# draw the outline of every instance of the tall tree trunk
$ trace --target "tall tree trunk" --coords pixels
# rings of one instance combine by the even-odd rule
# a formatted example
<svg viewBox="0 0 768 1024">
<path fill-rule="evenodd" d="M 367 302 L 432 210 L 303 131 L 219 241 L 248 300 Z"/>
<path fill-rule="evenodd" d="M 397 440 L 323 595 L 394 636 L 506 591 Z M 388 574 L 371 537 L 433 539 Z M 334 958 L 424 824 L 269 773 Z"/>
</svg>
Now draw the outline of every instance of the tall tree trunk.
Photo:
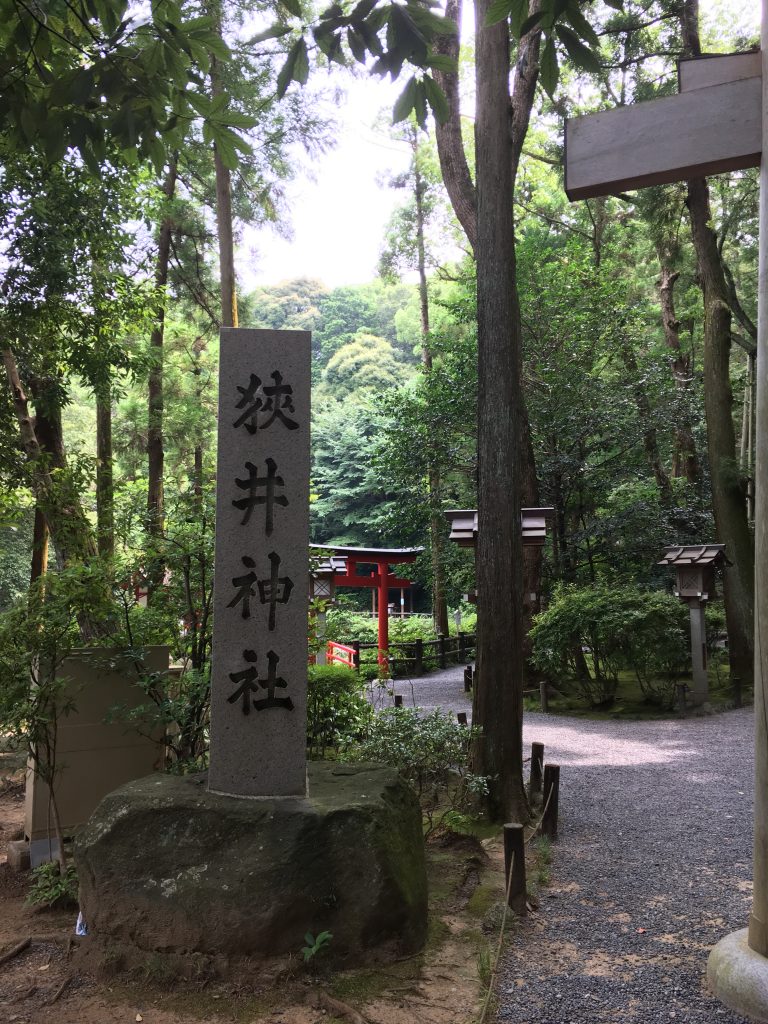
<svg viewBox="0 0 768 1024">
<path fill-rule="evenodd" d="M 98 555 L 95 537 L 69 473 L 63 439 L 56 382 L 36 377 L 34 395 L 37 415 L 33 421 L 30 414 L 28 397 L 22 383 L 12 348 L 5 348 L 2 354 L 23 449 L 26 456 L 32 490 L 61 563 L 65 566 L 92 561 Z M 78 616 L 81 638 L 86 642 L 108 635 L 109 625 L 84 612 Z M 105 588 L 104 599 L 108 601 L 109 595 Z"/>
<path fill-rule="evenodd" d="M 440 505 L 441 481 L 440 467 L 430 464 L 428 468 L 428 493 L 430 524 L 430 543 L 432 572 L 433 622 L 438 634 L 447 635 L 449 631 L 447 603 L 445 593 L 445 575 L 443 565 L 445 541 L 445 523 Z M 419 282 L 420 320 L 422 343 L 422 365 L 427 373 L 432 370 L 433 360 L 429 339 L 430 319 L 428 286 L 426 270 L 425 215 L 424 201 L 427 186 L 420 169 L 418 159 L 418 137 L 414 133 L 412 145 L 413 154 L 416 225 L 417 266 Z"/>
<path fill-rule="evenodd" d="M 110 381 L 96 388 L 96 412 L 97 416 L 96 431 L 97 450 L 96 475 L 97 533 L 99 555 L 110 559 L 114 553 L 114 485 L 112 431 L 112 407 Z"/>
<path fill-rule="evenodd" d="M 704 395 L 713 506 L 717 534 L 733 564 L 725 573 L 724 594 L 731 674 L 745 683 L 751 683 L 753 675 L 754 548 L 747 517 L 747 485 L 737 463 L 732 394 L 729 372 L 731 337 L 731 312 L 728 304 L 715 234 L 712 230 L 708 187 L 705 179 L 695 179 L 688 182 L 690 215 L 704 300 Z"/>
<path fill-rule="evenodd" d="M 488 268 L 495 267 L 496 283 L 505 288 L 501 266 L 505 259 L 500 250 L 505 245 L 512 255 L 506 258 L 514 288 L 514 228 L 510 227 L 509 236 L 495 253 L 479 253 L 481 164 L 486 158 L 486 148 L 497 150 L 491 159 L 499 158 L 510 165 L 499 178 L 499 186 L 509 190 L 509 195 L 499 199 L 495 212 L 490 198 L 500 167 L 486 166 L 483 170 L 489 196 L 487 209 L 489 218 L 497 215 L 507 201 L 505 217 L 511 220 L 516 174 L 528 125 L 538 74 L 540 35 L 536 30 L 520 41 L 514 91 L 510 101 L 508 82 L 502 91 L 499 67 L 489 69 L 489 79 L 498 72 L 499 78 L 492 102 L 505 103 L 504 112 L 498 111 L 494 130 L 501 132 L 500 121 L 505 119 L 507 140 L 482 140 L 487 147 L 481 147 L 480 110 L 475 127 L 477 189 L 472 180 L 462 140 L 458 73 L 435 71 L 434 75 L 448 100 L 448 116 L 444 123 L 436 126 L 436 139 L 443 180 L 455 213 L 476 256 L 478 281 L 478 327 L 480 331 L 481 275 L 488 273 Z M 522 640 L 517 650 L 522 654 L 524 676 L 527 672 L 529 648 L 527 637 L 533 614 L 539 610 L 542 556 L 541 549 L 521 550 L 516 556 L 516 566 L 522 565 L 521 588 Z M 520 419 L 523 458 L 519 491 L 515 495 L 516 506 L 510 504 L 512 495 L 505 498 L 509 509 L 538 505 L 538 483 L 529 422 L 521 387 L 516 395 L 508 394 L 507 401 L 513 402 Z M 441 37 L 435 49 L 455 59 L 459 57 L 461 10 L 460 0 L 447 0 L 445 14 L 459 26 L 459 32 Z M 517 322 L 513 329 L 514 340 L 498 338 L 498 344 L 520 344 L 521 329 L 516 295 L 509 300 L 516 311 Z M 501 43 L 497 40 L 499 65 L 505 61 L 507 81 L 509 74 L 509 49 L 501 54 Z M 480 4 L 479 0 L 475 8 L 476 24 L 480 25 Z M 478 690 L 484 686 L 483 676 L 478 668 Z M 483 112 L 483 125 L 490 125 L 487 112 Z M 514 723 L 510 742 L 517 743 Z M 529 10 L 534 14 L 539 5 L 535 1 Z M 492 284 L 482 295 L 490 294 L 496 285 Z M 479 56 L 476 62 L 479 83 L 480 71 Z M 483 442 L 479 430 L 478 443 L 482 451 Z M 515 527 L 519 537 L 519 518 L 513 515 L 517 521 Z M 483 608 L 479 603 L 479 619 L 483 618 Z M 479 357 L 482 366 L 481 342 L 479 338 Z M 495 600 L 487 608 L 496 608 Z M 482 3 L 484 13 L 489 5 Z M 478 576 L 478 594 L 481 589 Z M 478 109 L 481 101 L 478 93 Z"/>
<path fill-rule="evenodd" d="M 434 70 L 434 77 L 446 97 L 449 114 L 443 123 L 436 123 L 435 132 L 439 159 L 443 181 L 454 211 L 473 251 L 477 249 L 477 198 L 464 147 L 461 128 L 459 84 L 458 71 L 446 72 Z M 436 51 L 450 57 L 458 63 L 460 48 L 461 16 L 461 0 L 446 0 L 445 16 L 457 24 L 457 32 L 440 36 L 435 45 Z"/>
<path fill-rule="evenodd" d="M 629 340 L 622 332 L 619 341 L 620 353 L 631 387 L 642 433 L 644 451 L 655 480 L 659 493 L 659 501 L 662 508 L 671 509 L 673 504 L 672 490 L 669 477 L 664 466 L 659 448 L 657 431 L 653 421 L 651 406 L 636 359 L 635 353 Z"/>
<path fill-rule="evenodd" d="M 522 504 L 522 457 L 525 436 L 522 385 L 522 329 L 516 283 L 513 207 L 516 171 L 530 115 L 538 70 L 539 32 L 535 30 L 520 42 L 512 102 L 509 93 L 509 27 L 506 21 L 486 26 L 490 0 L 476 0 L 476 78 L 477 274 L 479 409 L 478 424 L 479 524 L 477 568 L 479 614 L 478 631 L 478 684 L 474 695 L 473 720 L 482 730 L 473 750 L 475 771 L 489 777 L 489 812 L 495 820 L 525 820 L 529 813 L 522 776 L 522 684 L 523 680 L 522 549 L 519 511 Z"/>
<path fill-rule="evenodd" d="M 218 149 L 214 144 L 214 154 L 217 228 L 220 270 L 221 308 L 221 324 L 225 327 L 238 327 L 237 293 L 235 272 L 231 180 L 230 170 L 223 163 Z M 211 93 L 214 100 L 224 92 L 219 61 L 212 54 L 210 69 Z M 219 38 L 223 39 L 220 4 L 215 2 L 211 5 L 216 24 L 216 28 Z"/>
<path fill-rule="evenodd" d="M 725 574 L 724 597 L 729 643 L 729 660 L 732 677 L 750 685 L 753 679 L 754 548 L 747 517 L 747 487 L 737 463 L 729 369 L 732 319 L 730 296 L 712 222 L 708 184 L 704 177 L 688 181 L 688 206 L 704 302 L 704 392 L 708 450 L 715 521 L 718 538 L 724 544 L 732 565 Z M 701 50 L 698 29 L 698 0 L 684 0 L 681 19 L 684 50 L 689 56 L 700 56 Z"/>
<path fill-rule="evenodd" d="M 36 503 L 34 517 L 32 552 L 30 575 L 30 583 L 32 584 L 46 573 L 48 564 L 49 546 L 49 531 L 45 516 L 40 506 Z"/>
<path fill-rule="evenodd" d="M 194 447 L 193 466 L 193 491 L 198 507 L 202 501 L 203 491 L 203 445 L 202 436 L 199 434 Z M 192 348 L 193 358 L 193 374 L 195 378 L 195 394 L 198 406 L 202 400 L 202 379 L 201 356 L 206 347 L 204 335 L 199 335 L 195 340 Z"/>
<path fill-rule="evenodd" d="M 162 536 L 164 525 L 164 490 L 163 485 L 164 463 L 164 394 L 163 381 L 164 359 L 164 332 L 166 301 L 165 289 L 167 285 L 173 224 L 171 211 L 167 208 L 159 229 L 155 284 L 159 293 L 155 322 L 150 339 L 150 355 L 151 359 L 148 384 L 148 427 L 147 444 L 148 466 L 148 493 L 147 504 L 149 537 L 156 541 Z M 173 155 L 163 187 L 166 201 L 169 205 L 175 194 L 178 170 L 177 157 Z M 149 601 L 162 579 L 162 565 L 148 566 Z"/>
<path fill-rule="evenodd" d="M 657 252 L 660 264 L 659 293 L 665 342 L 671 353 L 671 368 L 680 401 L 681 408 L 675 428 L 675 446 L 673 462 L 673 477 L 678 478 L 683 477 L 691 484 L 699 483 L 699 465 L 692 428 L 687 409 L 692 379 L 691 355 L 683 350 L 680 338 L 680 324 L 676 316 L 674 297 L 674 286 L 680 275 L 673 269 L 671 255 L 665 245 L 658 245 Z"/>
</svg>

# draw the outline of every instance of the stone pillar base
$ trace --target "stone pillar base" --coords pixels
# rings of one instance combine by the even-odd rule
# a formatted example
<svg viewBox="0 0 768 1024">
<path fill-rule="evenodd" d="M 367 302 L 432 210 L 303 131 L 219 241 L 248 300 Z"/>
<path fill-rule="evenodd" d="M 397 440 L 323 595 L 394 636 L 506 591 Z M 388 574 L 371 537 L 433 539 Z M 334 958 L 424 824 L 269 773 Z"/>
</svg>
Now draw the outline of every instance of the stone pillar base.
<svg viewBox="0 0 768 1024">
<path fill-rule="evenodd" d="M 768 1024 L 768 959 L 751 949 L 748 944 L 748 928 L 727 935 L 715 946 L 708 959 L 707 978 L 713 993 L 730 1008 L 759 1024 Z"/>
<path fill-rule="evenodd" d="M 204 776 L 155 775 L 126 785 L 106 796 L 76 839 L 75 857 L 80 883 L 80 901 L 91 943 L 124 944 L 138 950 L 231 957 L 299 956 L 307 933 L 331 932 L 333 936 L 322 959 L 349 964 L 389 955 L 400 956 L 418 951 L 425 941 L 427 926 L 427 884 L 420 808 L 415 795 L 394 770 L 379 765 L 314 762 L 308 765 L 309 791 L 307 798 L 243 799 L 208 792 Z"/>
</svg>

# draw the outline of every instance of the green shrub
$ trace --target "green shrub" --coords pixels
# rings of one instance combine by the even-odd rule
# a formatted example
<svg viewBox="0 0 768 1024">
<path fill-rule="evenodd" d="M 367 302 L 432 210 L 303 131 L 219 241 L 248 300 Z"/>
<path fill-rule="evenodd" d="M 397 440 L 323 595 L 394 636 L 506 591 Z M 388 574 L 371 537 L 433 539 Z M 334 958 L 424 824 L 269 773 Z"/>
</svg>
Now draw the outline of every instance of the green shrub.
<svg viewBox="0 0 768 1024">
<path fill-rule="evenodd" d="M 487 792 L 487 780 L 469 772 L 469 748 L 478 731 L 458 724 L 453 717 L 438 710 L 422 716 L 412 708 L 389 708 L 375 713 L 363 740 L 345 752 L 346 759 L 382 762 L 395 768 L 416 790 L 427 825 L 427 834 L 470 809 L 474 798 Z"/>
<path fill-rule="evenodd" d="M 663 592 L 643 592 L 631 587 L 596 585 L 588 588 L 562 587 L 557 590 L 550 607 L 536 618 L 531 634 L 534 663 L 554 678 L 572 680 L 581 697 L 592 707 L 610 706 L 615 698 L 621 670 L 630 670 L 634 672 L 647 702 L 671 707 L 674 700 L 675 678 L 686 669 L 689 659 L 686 626 L 686 610 L 678 600 Z"/>
<path fill-rule="evenodd" d="M 77 905 L 78 899 L 78 881 L 77 872 L 72 864 L 63 871 L 58 860 L 41 864 L 32 871 L 32 884 L 26 898 L 27 905 L 34 906 L 59 907 L 64 908 Z"/>
<path fill-rule="evenodd" d="M 371 720 L 373 711 L 366 695 L 366 684 L 356 671 L 341 666 L 329 665 L 321 666 L 309 666 L 307 713 L 307 744 L 310 757 L 323 757 L 328 749 L 337 749 L 346 738 L 364 732 Z"/>
</svg>

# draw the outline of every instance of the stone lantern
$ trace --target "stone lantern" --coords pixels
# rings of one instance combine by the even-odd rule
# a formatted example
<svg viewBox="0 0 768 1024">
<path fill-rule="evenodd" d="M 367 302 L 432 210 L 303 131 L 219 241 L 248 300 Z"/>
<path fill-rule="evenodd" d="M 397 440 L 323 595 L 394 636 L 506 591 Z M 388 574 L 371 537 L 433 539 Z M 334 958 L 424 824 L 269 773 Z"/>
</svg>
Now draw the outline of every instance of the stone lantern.
<svg viewBox="0 0 768 1024">
<path fill-rule="evenodd" d="M 521 530 L 523 547 L 540 547 L 544 545 L 547 537 L 549 521 L 554 517 L 554 508 L 550 507 L 521 508 Z M 476 552 L 478 529 L 478 510 L 448 510 L 443 512 L 451 527 L 449 539 L 460 547 L 469 548 Z M 465 599 L 474 604 L 478 603 L 475 591 L 465 595 Z M 536 594 L 526 595 L 526 600 L 534 604 L 537 598 Z"/>
<path fill-rule="evenodd" d="M 715 570 L 730 564 L 725 554 L 725 547 L 721 544 L 666 546 L 664 557 L 657 563 L 674 568 L 676 572 L 674 594 L 689 605 L 692 661 L 692 703 L 699 706 L 708 700 L 708 687 L 705 613 L 706 601 L 716 596 L 715 585 Z"/>
<path fill-rule="evenodd" d="M 309 577 L 309 585 L 310 601 L 319 600 L 326 602 L 316 614 L 316 636 L 319 644 L 315 660 L 316 664 L 323 665 L 327 663 L 325 642 L 326 624 L 326 607 L 334 602 L 336 587 L 335 580 L 336 574 L 346 572 L 346 560 L 342 557 L 331 555 L 319 559 L 316 565 L 311 569 Z"/>
</svg>

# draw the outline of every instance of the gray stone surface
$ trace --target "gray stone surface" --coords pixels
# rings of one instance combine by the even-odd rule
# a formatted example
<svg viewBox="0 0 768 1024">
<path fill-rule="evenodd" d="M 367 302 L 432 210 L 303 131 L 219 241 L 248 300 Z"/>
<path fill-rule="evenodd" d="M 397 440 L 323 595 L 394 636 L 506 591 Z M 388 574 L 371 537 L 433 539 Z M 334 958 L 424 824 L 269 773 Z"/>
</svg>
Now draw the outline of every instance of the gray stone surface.
<svg viewBox="0 0 768 1024">
<path fill-rule="evenodd" d="M 300 796 L 306 793 L 305 741 L 307 670 L 307 593 L 310 430 L 310 333 L 225 329 L 221 332 L 217 493 L 216 576 L 211 701 L 211 764 L 209 782 L 212 791 L 242 796 Z"/>
<path fill-rule="evenodd" d="M 768 959 L 753 951 L 748 944 L 748 929 L 744 928 L 727 936 L 715 946 L 708 960 L 707 975 L 710 986 L 717 996 L 729 1007 L 753 1021 L 765 1024 L 768 1020 Z"/>
<path fill-rule="evenodd" d="M 203 776 L 156 775 L 124 786 L 105 798 L 77 839 L 75 856 L 80 882 L 80 904 L 93 941 L 171 954 L 189 952 L 231 957 L 246 956 L 267 957 L 300 952 L 306 932 L 330 931 L 334 936 L 323 958 L 352 963 L 380 954 L 406 954 L 418 950 L 426 938 L 427 894 L 421 815 L 416 797 L 391 769 L 376 765 L 347 765 L 310 762 L 309 799 L 244 800 L 209 792 Z"/>
</svg>

